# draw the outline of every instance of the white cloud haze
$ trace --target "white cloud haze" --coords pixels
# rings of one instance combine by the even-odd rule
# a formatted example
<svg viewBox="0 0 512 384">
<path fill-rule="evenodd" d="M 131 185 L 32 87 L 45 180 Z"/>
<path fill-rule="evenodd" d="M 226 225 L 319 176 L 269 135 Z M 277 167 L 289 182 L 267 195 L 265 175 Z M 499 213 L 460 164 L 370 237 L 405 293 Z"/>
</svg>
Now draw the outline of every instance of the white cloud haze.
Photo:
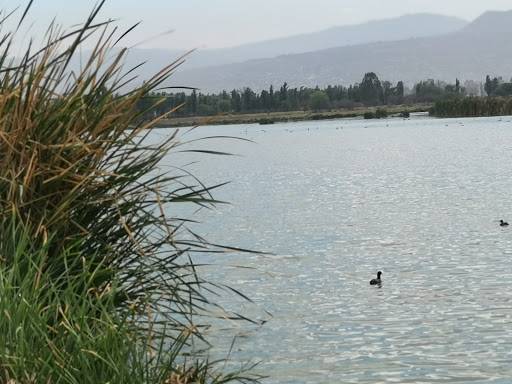
<svg viewBox="0 0 512 384">
<path fill-rule="evenodd" d="M 512 10 L 512 3 L 508 0 L 411 0 L 261 0 L 257 1 L 237 0 L 107 0 L 100 14 L 101 21 L 111 18 L 118 20 L 116 25 L 125 29 L 140 21 L 141 25 L 126 40 L 126 44 L 130 45 L 144 41 L 141 47 L 169 49 L 214 48 L 224 47 L 321 30 L 334 26 L 355 24 L 371 20 L 394 17 L 406 14 L 425 12 L 459 17 L 471 21 L 487 10 Z M 40 36 L 49 22 L 56 17 L 59 22 L 67 27 L 83 21 L 98 0 L 35 0 L 28 19 L 33 25 L 30 34 Z M 11 0 L 0 0 L 0 9 L 12 10 L 17 6 L 24 7 L 29 1 Z M 151 37 L 170 30 L 175 32 L 158 38 Z M 21 9 L 17 14 L 21 16 Z"/>
</svg>

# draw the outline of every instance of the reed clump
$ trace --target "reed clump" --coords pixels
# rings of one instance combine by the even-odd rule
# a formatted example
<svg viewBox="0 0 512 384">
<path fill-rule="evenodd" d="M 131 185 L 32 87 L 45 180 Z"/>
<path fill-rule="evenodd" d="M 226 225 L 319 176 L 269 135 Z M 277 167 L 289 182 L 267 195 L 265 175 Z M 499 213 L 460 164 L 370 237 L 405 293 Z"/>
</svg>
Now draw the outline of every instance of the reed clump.
<svg viewBox="0 0 512 384">
<path fill-rule="evenodd" d="M 148 142 L 153 125 L 173 110 L 148 122 L 140 118 L 145 111 L 136 110 L 136 104 L 163 83 L 182 60 L 174 62 L 140 86 L 125 87 L 131 81 L 130 72 L 121 66 L 126 50 L 112 50 L 119 43 L 109 24 L 95 21 L 102 1 L 78 29 L 61 34 L 55 25 L 49 26 L 45 46 L 35 50 L 30 46 L 21 58 L 13 59 L 10 50 L 13 35 L 8 33 L 0 41 L 0 313 L 0 383 L 160 383 L 188 381 L 217 383 L 235 380 L 241 382 L 258 381 L 243 366 L 237 372 L 221 372 L 217 363 L 195 357 L 191 339 L 205 340 L 195 319 L 217 312 L 231 319 L 242 318 L 224 311 L 204 293 L 228 288 L 221 285 L 213 285 L 201 279 L 190 256 L 191 252 L 224 252 L 222 247 L 215 247 L 189 229 L 189 220 L 179 217 L 174 206 L 185 203 L 202 207 L 215 204 L 210 189 L 177 167 L 163 173 L 158 164 L 170 152 L 179 150 L 178 132 L 156 143 Z M 96 45 L 77 69 L 71 65 L 83 42 L 95 38 Z M 20 18 L 22 24 L 30 4 Z"/>
<path fill-rule="evenodd" d="M 454 97 L 437 100 L 431 109 L 430 114 L 437 117 L 471 117 L 494 116 L 503 116 L 512 114 L 512 99 L 499 96 L 492 96 L 488 97 Z"/>
</svg>

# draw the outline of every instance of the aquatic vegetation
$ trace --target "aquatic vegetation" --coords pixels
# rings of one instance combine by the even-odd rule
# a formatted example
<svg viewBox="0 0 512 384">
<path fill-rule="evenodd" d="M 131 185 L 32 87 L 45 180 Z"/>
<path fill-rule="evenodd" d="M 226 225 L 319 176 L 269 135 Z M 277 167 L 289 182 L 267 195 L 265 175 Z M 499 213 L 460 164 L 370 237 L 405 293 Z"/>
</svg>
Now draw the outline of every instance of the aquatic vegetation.
<svg viewBox="0 0 512 384">
<path fill-rule="evenodd" d="M 512 115 L 512 99 L 508 98 L 491 96 L 492 97 L 476 97 L 454 98 L 447 98 L 436 101 L 432 109 L 431 114 L 437 117 L 469 117 L 492 116 Z"/>
<path fill-rule="evenodd" d="M 271 118 L 262 118 L 259 120 L 259 124 L 262 125 L 269 125 L 274 124 L 274 120 Z"/>
<path fill-rule="evenodd" d="M 0 286 L 0 365 L 0 382 L 47 383 L 156 383 L 173 382 L 173 377 L 187 377 L 197 382 L 256 381 L 257 377 L 247 373 L 248 365 L 235 372 L 221 372 L 218 363 L 194 355 L 193 340 L 201 340 L 207 345 L 197 319 L 206 324 L 205 315 L 247 320 L 239 315 L 227 313 L 211 299 L 210 292 L 232 291 L 227 287 L 202 280 L 191 257 L 192 252 L 225 252 L 225 248 L 210 244 L 190 228 L 191 219 L 180 217 L 175 207 L 185 203 L 204 208 L 217 204 L 210 191 L 220 185 L 206 186 L 183 169 L 176 167 L 163 170 L 158 165 L 168 153 L 182 149 L 178 131 L 156 143 L 149 140 L 154 124 L 174 111 L 169 111 L 148 121 L 140 118 L 145 111 L 136 110 L 137 103 L 161 85 L 181 62 L 182 58 L 169 65 L 143 84 L 124 91 L 132 79 L 132 70 L 121 67 L 127 49 L 114 50 L 124 35 L 118 39 L 111 23 L 95 21 L 103 2 L 93 9 L 83 26 L 61 33 L 56 25 L 49 26 L 46 43 L 40 50 L 29 46 L 21 58 L 14 60 L 10 51 L 13 34 L 6 33 L 0 41 Z M 81 44 L 95 38 L 95 46 L 75 70 L 71 64 L 79 55 Z M 21 24 L 30 8 L 31 1 L 20 20 Z"/>
<path fill-rule="evenodd" d="M 379 119 L 382 118 L 386 118 L 388 115 L 388 111 L 386 109 L 382 108 L 377 108 L 377 110 L 375 112 L 375 117 Z"/>
</svg>

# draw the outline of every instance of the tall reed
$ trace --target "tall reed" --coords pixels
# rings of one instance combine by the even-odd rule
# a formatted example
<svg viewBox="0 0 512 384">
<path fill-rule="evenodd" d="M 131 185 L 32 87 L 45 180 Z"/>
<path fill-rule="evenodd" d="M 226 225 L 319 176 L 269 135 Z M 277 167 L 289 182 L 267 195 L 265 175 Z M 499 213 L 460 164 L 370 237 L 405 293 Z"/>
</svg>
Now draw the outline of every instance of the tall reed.
<svg viewBox="0 0 512 384">
<path fill-rule="evenodd" d="M 48 28 L 46 44 L 39 50 L 29 46 L 21 58 L 13 59 L 11 53 L 13 34 L 6 33 L 0 41 L 0 310 L 0 382 L 41 383 L 152 383 L 256 381 L 243 367 L 237 372 L 217 372 L 216 363 L 192 358 L 188 364 L 181 354 L 191 338 L 203 338 L 196 321 L 197 316 L 224 311 L 205 294 L 212 290 L 229 288 L 211 284 L 201 279 L 190 256 L 190 252 L 223 252 L 189 229 L 188 220 L 173 213 L 177 204 L 188 203 L 202 207 L 216 203 L 209 188 L 178 168 L 162 173 L 159 162 L 180 145 L 177 132 L 157 144 L 147 144 L 153 125 L 171 111 L 149 122 L 141 119 L 144 112 L 136 109 L 137 102 L 159 87 L 182 62 L 183 57 L 169 65 L 142 85 L 130 87 L 132 70 L 124 70 L 122 64 L 127 49 L 113 50 L 120 42 L 110 24 L 95 21 L 103 1 L 93 10 L 82 27 L 62 34 L 54 24 Z M 78 70 L 71 65 L 85 40 L 96 39 L 96 44 Z M 232 319 L 244 319 L 235 314 L 221 314 Z M 20 20 L 21 24 L 30 8 L 31 1 Z"/>
</svg>

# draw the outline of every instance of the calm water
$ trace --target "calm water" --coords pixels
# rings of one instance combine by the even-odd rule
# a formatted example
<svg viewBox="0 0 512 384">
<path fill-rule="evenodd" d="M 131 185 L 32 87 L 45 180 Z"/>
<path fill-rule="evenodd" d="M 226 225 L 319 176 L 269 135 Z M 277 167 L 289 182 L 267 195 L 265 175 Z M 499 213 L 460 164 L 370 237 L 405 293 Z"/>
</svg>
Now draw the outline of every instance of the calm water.
<svg viewBox="0 0 512 384">
<path fill-rule="evenodd" d="M 226 352 L 237 335 L 232 355 L 236 361 L 260 361 L 256 371 L 270 375 L 263 383 L 512 383 L 512 228 L 500 228 L 499 219 L 512 221 L 511 191 L 512 187 L 512 118 L 500 118 L 440 120 L 418 117 L 377 121 L 349 120 L 202 128 L 200 135 L 231 135 L 252 139 L 255 143 L 222 141 L 194 146 L 239 153 L 242 157 L 204 157 L 190 169 L 206 183 L 233 181 L 215 193 L 215 197 L 233 204 L 219 206 L 216 211 L 202 211 L 196 216 L 205 222 L 195 229 L 213 242 L 271 252 L 275 255 L 235 254 L 208 258 L 219 267 L 203 270 L 203 274 L 216 281 L 228 283 L 253 298 L 254 306 L 236 302 L 229 307 L 245 314 L 267 320 L 263 326 L 213 326 L 208 332 L 217 348 L 211 354 Z M 383 272 L 381 288 L 368 285 L 379 269 Z M 232 264 L 256 269 L 238 269 Z M 267 309 L 273 318 L 261 311 Z"/>
</svg>

